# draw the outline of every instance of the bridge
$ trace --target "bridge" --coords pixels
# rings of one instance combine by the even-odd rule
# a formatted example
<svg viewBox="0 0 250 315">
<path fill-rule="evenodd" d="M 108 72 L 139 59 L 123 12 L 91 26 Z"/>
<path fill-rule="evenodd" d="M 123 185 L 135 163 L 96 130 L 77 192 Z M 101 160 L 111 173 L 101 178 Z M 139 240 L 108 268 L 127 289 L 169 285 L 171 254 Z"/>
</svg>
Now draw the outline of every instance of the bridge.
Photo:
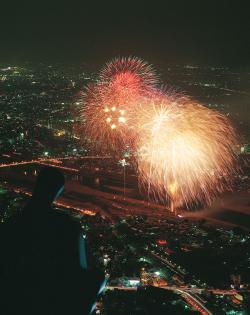
<svg viewBox="0 0 250 315">
<path fill-rule="evenodd" d="M 57 201 L 55 201 L 54 204 L 59 207 L 63 207 L 64 208 L 73 210 L 85 215 L 93 216 L 96 215 L 96 211 L 89 209 L 77 207 L 70 205 L 67 204 L 63 202 Z M 32 193 L 21 188 L 15 188 L 11 190 L 15 191 L 16 193 L 20 193 L 31 197 Z"/>
<path fill-rule="evenodd" d="M 48 166 L 52 166 L 63 170 L 75 172 L 79 172 L 79 169 L 75 168 L 68 167 L 60 165 L 61 163 L 62 165 L 62 160 L 82 160 L 87 159 L 85 160 L 94 159 L 92 160 L 101 159 L 109 159 L 112 157 L 106 156 L 87 156 L 77 157 L 73 156 L 73 157 L 50 158 L 51 159 L 45 158 L 47 159 L 40 159 L 14 162 L 0 164 L 0 168 L 5 168 L 19 166 L 21 165 L 36 164 Z"/>
</svg>

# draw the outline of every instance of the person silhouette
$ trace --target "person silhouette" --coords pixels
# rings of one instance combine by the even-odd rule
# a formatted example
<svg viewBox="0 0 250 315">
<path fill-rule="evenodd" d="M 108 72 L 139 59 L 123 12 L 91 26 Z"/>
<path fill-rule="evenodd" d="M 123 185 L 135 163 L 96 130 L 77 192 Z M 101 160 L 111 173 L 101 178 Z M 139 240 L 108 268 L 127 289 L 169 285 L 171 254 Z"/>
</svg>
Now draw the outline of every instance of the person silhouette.
<svg viewBox="0 0 250 315">
<path fill-rule="evenodd" d="M 39 173 L 32 196 L 27 205 L 21 213 L 10 218 L 7 222 L 3 224 L 0 233 L 0 247 L 1 252 L 0 271 L 0 313 L 4 315 L 14 315 L 18 314 L 37 315 L 90 314 L 94 309 L 95 302 L 105 283 L 105 274 L 98 270 L 88 268 L 85 247 L 85 242 L 79 222 L 74 221 L 70 216 L 58 210 L 52 208 L 53 201 L 60 196 L 64 189 L 64 176 L 58 169 L 51 167 L 45 167 Z"/>
</svg>

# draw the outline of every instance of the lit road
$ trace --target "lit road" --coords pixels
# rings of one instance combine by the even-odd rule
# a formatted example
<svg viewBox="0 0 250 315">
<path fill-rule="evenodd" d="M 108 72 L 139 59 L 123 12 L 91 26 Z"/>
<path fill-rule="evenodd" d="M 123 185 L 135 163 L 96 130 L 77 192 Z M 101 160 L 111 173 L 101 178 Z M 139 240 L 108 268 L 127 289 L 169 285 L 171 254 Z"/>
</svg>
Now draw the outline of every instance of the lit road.
<svg viewBox="0 0 250 315">
<path fill-rule="evenodd" d="M 159 288 L 173 291 L 176 293 L 180 294 L 185 301 L 191 306 L 198 311 L 203 315 L 213 315 L 213 313 L 207 309 L 205 305 L 206 301 L 203 300 L 196 295 L 197 294 L 202 294 L 203 291 L 209 291 L 215 293 L 213 294 L 222 295 L 233 295 L 237 294 L 237 290 L 228 290 L 212 289 L 190 288 L 182 288 L 174 286 L 159 286 Z M 136 291 L 138 287 L 115 286 L 108 286 L 107 285 L 106 290 L 113 290 L 115 289 L 119 290 L 132 291 Z"/>
<path fill-rule="evenodd" d="M 164 259 L 158 255 L 152 252 L 150 252 L 152 256 L 156 258 L 161 261 L 164 265 L 168 265 L 167 266 L 172 272 L 181 276 L 185 275 L 184 274 L 184 273 L 173 268 L 175 267 L 166 259 Z"/>
<path fill-rule="evenodd" d="M 165 285 L 167 286 L 159 286 L 159 288 L 176 291 L 177 290 L 184 292 L 184 293 L 201 294 L 205 291 L 215 293 L 213 294 L 220 295 L 234 295 L 238 293 L 236 290 L 227 290 L 213 289 L 195 288 L 182 288 L 175 286 L 169 286 Z M 137 289 L 136 285 L 135 287 L 131 286 L 132 287 L 120 286 L 107 286 L 106 289 L 109 290 L 119 289 L 120 290 L 137 290 Z"/>
<path fill-rule="evenodd" d="M 185 291 L 182 289 L 175 289 L 175 291 L 180 293 L 183 297 L 191 306 L 197 310 L 203 315 L 213 315 L 205 306 L 202 302 L 198 300 L 195 296 L 190 293 Z"/>
<path fill-rule="evenodd" d="M 0 164 L 0 168 L 5 168 L 18 166 L 23 165 L 33 164 L 37 164 L 51 166 L 65 170 L 68 170 L 74 172 L 79 172 L 79 170 L 74 168 L 65 167 L 60 165 L 60 160 L 62 159 L 40 159 L 36 160 L 33 160 L 16 162 L 6 163 Z M 54 163 L 56 164 L 50 164 L 50 162 Z"/>
<path fill-rule="evenodd" d="M 159 288 L 173 291 L 180 294 L 188 304 L 189 304 L 195 309 L 201 313 L 199 314 L 206 315 L 213 315 L 205 306 L 201 301 L 192 294 L 186 291 L 189 290 L 193 290 L 191 289 L 184 289 L 172 286 L 161 286 Z M 129 291 L 136 291 L 137 289 L 137 287 L 133 287 L 115 286 L 108 286 L 107 285 L 106 290 L 113 290 L 115 289 Z"/>
<path fill-rule="evenodd" d="M 60 165 L 62 160 L 82 160 L 87 159 L 85 160 L 94 159 L 110 159 L 110 157 L 108 156 L 85 156 L 81 157 L 70 157 L 52 158 L 40 159 L 24 161 L 15 162 L 5 163 L 0 164 L 0 168 L 4 168 L 17 166 L 29 164 L 38 164 L 56 167 L 61 169 L 63 170 L 67 170 L 75 172 L 79 172 L 79 169 L 67 167 Z M 55 164 L 50 164 L 50 163 L 54 163 Z"/>
</svg>

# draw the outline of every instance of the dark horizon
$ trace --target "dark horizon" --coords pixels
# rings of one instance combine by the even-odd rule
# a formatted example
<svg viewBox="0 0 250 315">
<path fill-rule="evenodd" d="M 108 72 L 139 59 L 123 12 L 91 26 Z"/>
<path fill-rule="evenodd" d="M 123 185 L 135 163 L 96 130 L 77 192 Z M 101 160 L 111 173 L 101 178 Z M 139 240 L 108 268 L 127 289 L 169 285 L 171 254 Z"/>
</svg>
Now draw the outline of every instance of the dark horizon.
<svg viewBox="0 0 250 315">
<path fill-rule="evenodd" d="M 250 25 L 247 6 L 237 3 L 233 4 L 229 1 L 211 2 L 207 4 L 192 1 L 188 3 L 167 1 L 160 1 L 134 4 L 129 2 L 123 3 L 108 1 L 104 4 L 96 2 L 92 4 L 81 2 L 68 4 L 57 2 L 52 4 L 44 3 L 12 3 L 3 5 L 1 9 L 2 14 L 0 23 L 1 49 L 0 57 L 3 62 L 22 62 L 27 60 L 72 62 L 77 61 L 93 62 L 98 65 L 116 56 L 135 55 L 155 64 L 170 63 L 212 65 L 221 65 L 240 68 L 250 66 L 250 44 L 249 35 Z"/>
</svg>

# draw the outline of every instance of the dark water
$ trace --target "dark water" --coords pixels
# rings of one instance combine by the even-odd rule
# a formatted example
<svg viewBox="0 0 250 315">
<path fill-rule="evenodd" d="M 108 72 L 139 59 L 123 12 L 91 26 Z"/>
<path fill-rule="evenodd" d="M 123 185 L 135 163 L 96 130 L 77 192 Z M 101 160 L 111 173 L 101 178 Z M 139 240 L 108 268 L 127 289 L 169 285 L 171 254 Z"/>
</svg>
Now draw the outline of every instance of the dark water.
<svg viewBox="0 0 250 315">
<path fill-rule="evenodd" d="M 234 224 L 238 225 L 242 227 L 250 229 L 250 211 L 249 214 L 238 212 L 236 210 L 228 209 L 223 209 L 218 212 L 210 215 L 209 217 L 217 220 Z"/>
<path fill-rule="evenodd" d="M 250 230 L 250 193 L 244 192 L 234 192 L 236 193 L 225 194 L 218 199 L 210 208 L 203 211 L 189 212 L 184 215 L 191 218 L 200 218 L 214 219 L 222 224 L 233 224 Z M 65 172 L 64 173 L 66 180 L 73 181 L 81 185 L 85 185 L 104 192 L 113 192 L 116 194 L 123 194 L 124 183 L 123 180 L 123 173 L 117 172 L 100 171 L 95 173 L 91 172 L 86 168 L 79 173 Z M 0 180 L 4 181 L 5 180 L 18 186 L 25 187 L 32 189 L 40 167 L 36 165 L 24 165 L 16 167 L 3 169 L 0 170 Z M 136 177 L 127 173 L 126 180 L 126 196 L 138 199 L 143 198 L 138 191 Z M 75 197 L 71 196 L 71 200 Z"/>
</svg>

